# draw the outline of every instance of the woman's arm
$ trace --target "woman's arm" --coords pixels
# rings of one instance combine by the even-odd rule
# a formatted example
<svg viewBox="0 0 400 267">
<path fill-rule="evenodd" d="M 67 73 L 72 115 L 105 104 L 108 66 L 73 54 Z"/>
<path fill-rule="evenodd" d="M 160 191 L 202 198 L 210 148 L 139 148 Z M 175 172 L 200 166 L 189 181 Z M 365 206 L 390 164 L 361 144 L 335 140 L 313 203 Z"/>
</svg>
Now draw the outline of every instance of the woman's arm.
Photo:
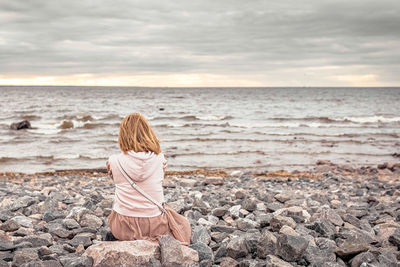
<svg viewBox="0 0 400 267">
<path fill-rule="evenodd" d="M 113 176 L 110 164 L 108 160 L 106 161 L 107 171 L 108 173 L 111 178 L 112 180 L 113 178 Z"/>
</svg>

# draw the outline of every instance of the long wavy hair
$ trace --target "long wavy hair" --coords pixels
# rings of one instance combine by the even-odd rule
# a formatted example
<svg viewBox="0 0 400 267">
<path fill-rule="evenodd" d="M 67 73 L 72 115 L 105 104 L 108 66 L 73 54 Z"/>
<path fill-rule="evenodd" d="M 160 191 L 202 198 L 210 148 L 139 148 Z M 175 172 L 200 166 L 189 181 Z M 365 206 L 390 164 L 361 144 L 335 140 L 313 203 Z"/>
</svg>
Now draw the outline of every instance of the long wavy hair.
<svg viewBox="0 0 400 267">
<path fill-rule="evenodd" d="M 157 154 L 161 153 L 161 150 L 159 141 L 147 120 L 139 113 L 133 113 L 128 115 L 121 121 L 120 125 L 118 141 L 120 149 L 125 153 L 132 150 L 136 152 L 153 152 Z"/>
</svg>

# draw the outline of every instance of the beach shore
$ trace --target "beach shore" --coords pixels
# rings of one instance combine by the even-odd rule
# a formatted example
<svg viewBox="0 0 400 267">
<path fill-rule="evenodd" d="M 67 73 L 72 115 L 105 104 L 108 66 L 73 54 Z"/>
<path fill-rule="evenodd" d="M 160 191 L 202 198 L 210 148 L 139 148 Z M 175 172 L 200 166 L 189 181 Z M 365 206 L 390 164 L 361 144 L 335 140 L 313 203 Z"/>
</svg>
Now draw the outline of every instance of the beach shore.
<svg viewBox="0 0 400 267">
<path fill-rule="evenodd" d="M 328 161 L 318 161 L 311 172 L 296 171 L 252 172 L 217 170 L 197 170 L 182 172 L 167 171 L 164 181 L 164 192 L 166 200 L 178 211 L 190 220 L 192 227 L 192 243 L 190 247 L 198 253 L 200 266 L 359 266 L 364 262 L 374 266 L 397 266 L 400 258 L 400 163 L 387 163 L 372 167 L 353 168 L 349 165 L 336 165 Z M 0 266 L 92 266 L 98 259 L 90 257 L 85 252 L 88 248 L 105 240 L 109 231 L 107 219 L 112 207 L 114 186 L 104 169 L 89 170 L 64 170 L 53 172 L 29 174 L 17 173 L 0 173 Z M 164 260 L 157 254 L 147 266 L 156 266 Z"/>
</svg>

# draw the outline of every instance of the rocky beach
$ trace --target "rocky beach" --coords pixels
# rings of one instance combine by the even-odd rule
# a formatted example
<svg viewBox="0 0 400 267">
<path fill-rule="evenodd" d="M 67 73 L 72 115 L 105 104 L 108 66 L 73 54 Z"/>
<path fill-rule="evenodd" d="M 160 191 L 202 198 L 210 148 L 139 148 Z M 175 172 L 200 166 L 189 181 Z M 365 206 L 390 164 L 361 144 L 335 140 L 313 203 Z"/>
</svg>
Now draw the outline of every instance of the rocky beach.
<svg viewBox="0 0 400 267">
<path fill-rule="evenodd" d="M 244 172 L 207 171 L 167 172 L 164 182 L 164 195 L 171 206 L 189 219 L 192 227 L 191 246 L 185 247 L 169 236 L 163 236 L 158 243 L 140 240 L 136 241 L 112 241 L 106 219 L 112 208 L 114 186 L 104 170 L 64 171 L 32 174 L 14 173 L 0 173 L 0 266 L 283 266 L 400 266 L 400 163 L 389 162 L 373 167 L 354 168 L 349 165 L 336 165 L 328 161 L 318 161 L 311 172 L 279 171 L 258 173 Z"/>
</svg>

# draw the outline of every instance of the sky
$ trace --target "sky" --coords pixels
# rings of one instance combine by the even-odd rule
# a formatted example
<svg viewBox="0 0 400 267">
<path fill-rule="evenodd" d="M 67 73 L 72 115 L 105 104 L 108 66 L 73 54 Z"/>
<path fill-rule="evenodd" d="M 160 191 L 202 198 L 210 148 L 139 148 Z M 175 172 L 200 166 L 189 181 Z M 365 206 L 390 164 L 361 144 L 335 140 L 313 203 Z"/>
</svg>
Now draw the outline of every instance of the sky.
<svg viewBox="0 0 400 267">
<path fill-rule="evenodd" d="M 101 1 L 75 0 L 0 0 L 0 85 L 66 85 L 198 87 L 203 86 L 400 86 L 400 0 L 305 0 L 301 1 L 239 0 L 181 0 L 165 1 L 105 0 Z"/>
</svg>

